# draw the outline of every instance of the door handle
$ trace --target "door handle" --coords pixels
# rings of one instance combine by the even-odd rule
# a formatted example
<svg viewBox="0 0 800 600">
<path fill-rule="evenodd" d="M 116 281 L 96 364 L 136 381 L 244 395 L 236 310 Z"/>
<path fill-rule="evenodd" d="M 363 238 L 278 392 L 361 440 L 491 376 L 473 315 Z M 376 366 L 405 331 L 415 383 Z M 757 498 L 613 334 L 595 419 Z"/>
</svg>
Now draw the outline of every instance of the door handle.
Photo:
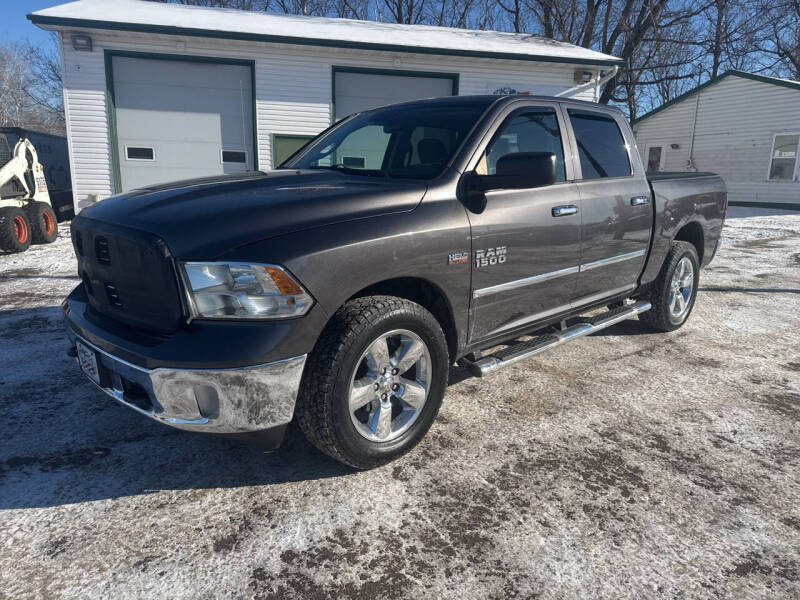
<svg viewBox="0 0 800 600">
<path fill-rule="evenodd" d="M 637 196 L 630 199 L 630 204 L 633 206 L 640 206 L 649 204 L 649 197 L 645 196 Z"/>
<path fill-rule="evenodd" d="M 573 205 L 568 205 L 564 206 L 559 206 L 553 207 L 551 212 L 553 217 L 559 217 L 573 215 L 578 212 L 578 207 Z"/>
</svg>

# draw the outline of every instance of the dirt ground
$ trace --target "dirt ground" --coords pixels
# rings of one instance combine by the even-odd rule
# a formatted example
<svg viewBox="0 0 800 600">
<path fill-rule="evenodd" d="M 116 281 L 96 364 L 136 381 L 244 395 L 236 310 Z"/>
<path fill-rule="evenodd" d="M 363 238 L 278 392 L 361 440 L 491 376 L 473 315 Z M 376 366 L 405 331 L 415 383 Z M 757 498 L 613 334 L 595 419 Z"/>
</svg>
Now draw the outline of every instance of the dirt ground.
<svg viewBox="0 0 800 600">
<path fill-rule="evenodd" d="M 66 226 L 55 244 L 0 258 L 0 597 L 137 598 L 263 597 L 268 598 L 800 598 L 800 213 L 731 208 L 720 256 L 701 274 L 701 291 L 688 325 L 673 334 L 650 334 L 635 319 L 480 380 L 455 367 L 440 416 L 424 442 L 404 459 L 370 472 L 354 472 L 318 454 L 294 429 L 278 452 L 175 431 L 141 417 L 92 388 L 66 353 L 58 303 L 78 281 Z"/>
</svg>

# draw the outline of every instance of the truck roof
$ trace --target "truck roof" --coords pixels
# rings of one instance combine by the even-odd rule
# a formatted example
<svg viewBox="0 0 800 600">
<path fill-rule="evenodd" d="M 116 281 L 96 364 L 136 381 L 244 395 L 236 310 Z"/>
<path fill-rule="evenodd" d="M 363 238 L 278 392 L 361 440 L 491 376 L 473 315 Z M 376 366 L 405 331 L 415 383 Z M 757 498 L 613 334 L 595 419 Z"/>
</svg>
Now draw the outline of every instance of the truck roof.
<svg viewBox="0 0 800 600">
<path fill-rule="evenodd" d="M 526 99 L 582 105 L 591 109 L 609 109 L 619 111 L 618 107 L 600 104 L 594 102 L 563 97 L 522 94 L 508 94 L 504 95 L 490 94 L 477 95 L 449 96 L 444 97 L 414 100 L 396 103 L 388 106 L 405 106 L 418 104 L 422 105 L 429 104 L 448 106 L 478 106 L 483 105 L 487 108 L 494 103 L 499 104 L 521 99 Z M 370 110 L 378 110 L 385 107 L 378 107 Z M 366 110 L 360 112 L 370 112 Z"/>
</svg>

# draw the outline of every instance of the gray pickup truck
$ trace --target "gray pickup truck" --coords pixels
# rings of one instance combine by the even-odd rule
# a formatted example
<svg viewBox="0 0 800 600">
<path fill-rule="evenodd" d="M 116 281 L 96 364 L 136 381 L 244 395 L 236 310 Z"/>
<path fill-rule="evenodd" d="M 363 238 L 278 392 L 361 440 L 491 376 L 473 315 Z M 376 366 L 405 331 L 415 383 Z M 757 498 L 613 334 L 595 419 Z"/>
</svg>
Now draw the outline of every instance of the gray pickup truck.
<svg viewBox="0 0 800 600">
<path fill-rule="evenodd" d="M 176 183 L 118 195 L 83 211 L 71 224 L 81 283 L 62 304 L 75 357 L 91 381 L 116 400 L 163 423 L 186 430 L 251 438 L 276 447 L 293 417 L 316 447 L 355 468 L 370 468 L 397 457 L 417 444 L 434 421 L 447 387 L 449 366 L 457 362 L 478 377 L 634 316 L 658 331 L 672 331 L 686 322 L 695 301 L 700 270 L 717 252 L 728 199 L 720 177 L 701 173 L 646 176 L 630 129 L 619 110 L 590 103 L 534 96 L 475 96 L 416 101 L 359 113 L 333 125 L 273 171 Z"/>
</svg>

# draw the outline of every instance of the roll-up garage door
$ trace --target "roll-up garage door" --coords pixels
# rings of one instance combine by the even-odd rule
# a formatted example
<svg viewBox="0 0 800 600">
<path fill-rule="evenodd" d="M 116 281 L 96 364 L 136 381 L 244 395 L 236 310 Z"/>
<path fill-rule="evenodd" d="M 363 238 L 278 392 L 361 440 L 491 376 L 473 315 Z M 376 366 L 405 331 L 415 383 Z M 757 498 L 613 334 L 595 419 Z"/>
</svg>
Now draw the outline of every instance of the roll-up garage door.
<svg viewBox="0 0 800 600">
<path fill-rule="evenodd" d="M 406 72 L 400 74 L 380 73 L 344 68 L 334 68 L 334 88 L 335 120 L 339 119 L 353 113 L 394 103 L 425 98 L 451 96 L 456 94 L 455 76 L 447 74 L 438 75 L 427 73 L 417 75 Z"/>
<path fill-rule="evenodd" d="M 120 181 L 122 191 L 164 182 L 219 174 L 243 172 L 254 169 L 253 142 L 253 103 L 251 65 L 115 56 L 111 58 Z"/>
</svg>

